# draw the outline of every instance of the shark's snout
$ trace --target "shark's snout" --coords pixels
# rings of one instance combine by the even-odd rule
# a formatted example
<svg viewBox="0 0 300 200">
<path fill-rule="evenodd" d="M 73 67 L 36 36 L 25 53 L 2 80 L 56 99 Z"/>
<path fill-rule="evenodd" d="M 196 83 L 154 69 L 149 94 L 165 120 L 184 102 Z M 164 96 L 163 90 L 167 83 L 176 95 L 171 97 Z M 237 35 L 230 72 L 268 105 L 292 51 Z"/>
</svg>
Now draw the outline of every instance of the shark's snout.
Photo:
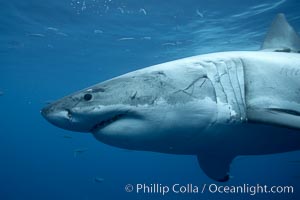
<svg viewBox="0 0 300 200">
<path fill-rule="evenodd" d="M 46 108 L 45 108 L 41 110 L 41 113 L 43 117 L 49 121 L 53 121 L 65 119 L 70 119 L 72 116 L 70 112 L 71 111 L 65 110 L 51 111 L 50 109 Z"/>
<path fill-rule="evenodd" d="M 51 112 L 51 107 L 49 106 L 45 106 L 47 107 L 42 108 L 40 112 L 42 116 L 43 116 L 46 120 L 48 116 Z"/>
<path fill-rule="evenodd" d="M 90 132 L 90 131 L 98 122 L 96 118 L 96 120 L 92 118 L 89 116 L 90 110 L 86 110 L 81 107 L 72 107 L 72 103 L 67 105 L 67 103 L 63 101 L 60 100 L 41 109 L 40 113 L 47 121 L 56 126 L 63 129 L 72 131 L 83 132 Z M 102 120 L 100 119 L 99 119 L 100 122 Z"/>
<path fill-rule="evenodd" d="M 72 119 L 72 115 L 70 111 L 66 109 L 59 110 L 55 109 L 52 108 L 54 107 L 48 106 L 41 110 L 41 115 L 48 121 L 54 125 L 65 129 L 69 127 L 70 121 Z"/>
</svg>

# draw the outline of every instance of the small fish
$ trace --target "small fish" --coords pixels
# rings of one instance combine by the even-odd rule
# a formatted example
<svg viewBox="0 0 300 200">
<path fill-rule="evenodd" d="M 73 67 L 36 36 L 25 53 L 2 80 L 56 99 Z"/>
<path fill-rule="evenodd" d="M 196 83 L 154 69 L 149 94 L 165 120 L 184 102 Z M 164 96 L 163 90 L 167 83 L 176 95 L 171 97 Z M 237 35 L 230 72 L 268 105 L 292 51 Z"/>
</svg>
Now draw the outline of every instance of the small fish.
<svg viewBox="0 0 300 200">
<path fill-rule="evenodd" d="M 162 46 L 176 46 L 176 43 L 163 43 Z"/>
<path fill-rule="evenodd" d="M 199 17 L 203 18 L 204 16 L 203 12 L 200 12 L 197 8 L 196 13 Z"/>
<path fill-rule="evenodd" d="M 143 15 L 147 15 L 147 13 L 145 9 L 144 8 L 140 8 L 139 12 L 145 14 Z"/>
<path fill-rule="evenodd" d="M 116 8 L 123 14 L 124 13 L 124 9 L 120 7 Z"/>
<path fill-rule="evenodd" d="M 40 37 L 41 38 L 46 36 L 44 34 L 36 33 L 31 33 L 33 34 L 28 34 L 28 36 L 36 37 Z"/>
<path fill-rule="evenodd" d="M 98 183 L 102 183 L 104 180 L 104 178 L 95 177 L 94 180 L 94 181 Z"/>
<path fill-rule="evenodd" d="M 104 32 L 102 30 L 96 29 L 95 31 L 94 29 L 94 34 L 102 34 Z"/>
<path fill-rule="evenodd" d="M 74 157 L 75 159 L 78 155 L 83 153 L 87 151 L 89 149 L 85 148 L 79 148 L 81 149 L 76 149 L 73 151 L 74 155 Z"/>
<path fill-rule="evenodd" d="M 64 135 L 63 137 L 67 139 L 71 139 L 73 137 L 69 135 Z"/>
<path fill-rule="evenodd" d="M 58 28 L 51 27 L 47 27 L 47 30 L 51 31 L 58 32 Z"/>
<path fill-rule="evenodd" d="M 0 96 L 3 96 L 4 94 L 4 92 L 0 91 Z"/>
<path fill-rule="evenodd" d="M 132 40 L 136 39 L 132 37 L 126 37 L 118 39 L 118 41 Z"/>
<path fill-rule="evenodd" d="M 147 36 L 146 36 L 141 39 L 145 40 L 151 40 L 151 37 Z"/>
</svg>

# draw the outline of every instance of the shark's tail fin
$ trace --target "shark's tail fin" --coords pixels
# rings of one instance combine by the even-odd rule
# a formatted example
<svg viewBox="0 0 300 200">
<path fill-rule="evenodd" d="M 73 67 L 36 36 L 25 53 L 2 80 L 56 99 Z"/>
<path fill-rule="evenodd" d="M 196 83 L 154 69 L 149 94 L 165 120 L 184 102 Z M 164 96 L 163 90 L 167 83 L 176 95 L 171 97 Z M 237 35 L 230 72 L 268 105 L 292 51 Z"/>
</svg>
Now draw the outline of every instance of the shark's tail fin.
<svg viewBox="0 0 300 200">
<path fill-rule="evenodd" d="M 293 28 L 287 21 L 285 17 L 285 15 L 280 13 L 276 17 L 273 21 L 271 26 L 269 29 L 264 42 L 261 49 L 263 50 L 272 51 L 295 52 L 300 53 L 300 38 L 299 36 Z"/>
</svg>

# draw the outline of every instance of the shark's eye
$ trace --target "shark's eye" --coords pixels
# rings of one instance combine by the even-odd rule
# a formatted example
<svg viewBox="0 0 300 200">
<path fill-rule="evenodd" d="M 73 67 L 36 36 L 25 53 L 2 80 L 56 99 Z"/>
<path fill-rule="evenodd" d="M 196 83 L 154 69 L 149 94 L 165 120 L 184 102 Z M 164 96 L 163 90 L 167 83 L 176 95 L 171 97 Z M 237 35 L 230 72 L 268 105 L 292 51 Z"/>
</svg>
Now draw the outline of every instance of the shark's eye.
<svg viewBox="0 0 300 200">
<path fill-rule="evenodd" d="M 88 94 L 90 93 L 86 94 L 83 96 L 83 97 L 85 101 L 90 101 L 92 98 L 93 97 L 92 94 Z"/>
</svg>

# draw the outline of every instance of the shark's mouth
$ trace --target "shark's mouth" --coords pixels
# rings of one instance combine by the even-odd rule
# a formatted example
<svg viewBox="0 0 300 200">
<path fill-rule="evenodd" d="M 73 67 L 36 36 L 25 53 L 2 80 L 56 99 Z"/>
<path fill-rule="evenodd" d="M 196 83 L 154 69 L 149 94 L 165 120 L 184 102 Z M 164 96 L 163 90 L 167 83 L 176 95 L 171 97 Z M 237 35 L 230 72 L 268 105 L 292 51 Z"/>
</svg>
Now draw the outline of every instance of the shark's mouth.
<svg viewBox="0 0 300 200">
<path fill-rule="evenodd" d="M 121 118 L 125 116 L 125 114 L 120 114 L 116 115 L 108 119 L 104 120 L 101 121 L 93 126 L 90 130 L 90 132 L 94 132 L 103 128 L 113 123 Z"/>
</svg>

